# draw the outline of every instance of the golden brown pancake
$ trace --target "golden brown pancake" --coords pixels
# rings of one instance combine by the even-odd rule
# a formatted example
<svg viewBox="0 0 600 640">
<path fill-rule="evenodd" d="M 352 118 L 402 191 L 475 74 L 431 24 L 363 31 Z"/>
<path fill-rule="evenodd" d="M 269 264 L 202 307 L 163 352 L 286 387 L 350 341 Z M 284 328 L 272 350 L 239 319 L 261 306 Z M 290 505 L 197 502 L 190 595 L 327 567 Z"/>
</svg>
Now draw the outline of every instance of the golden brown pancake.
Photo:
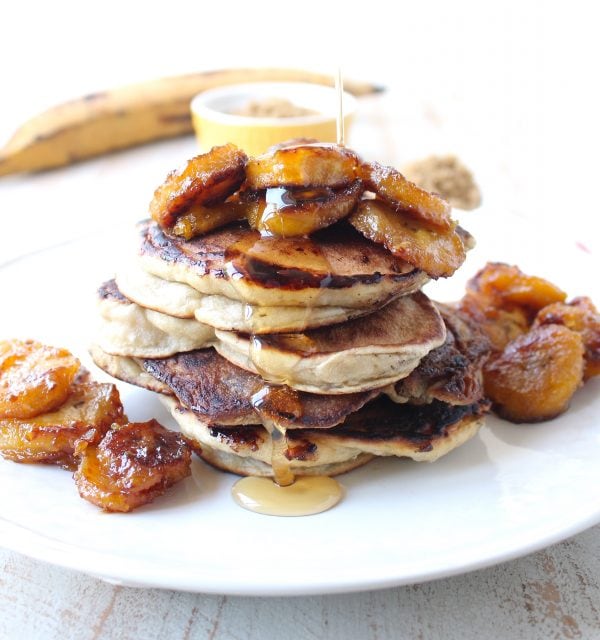
<svg viewBox="0 0 600 640">
<path fill-rule="evenodd" d="M 300 238 L 263 238 L 257 231 L 251 230 L 245 222 L 232 224 L 188 241 L 178 238 L 167 237 L 156 224 L 147 222 L 140 225 L 141 243 L 139 254 L 142 268 L 152 274 L 167 280 L 186 284 L 203 293 L 220 295 L 259 306 L 333 306 L 364 309 L 380 304 L 394 296 L 415 292 L 429 280 L 423 272 L 396 258 L 382 247 L 367 240 L 344 221 L 313 235 L 311 240 Z"/>
<path fill-rule="evenodd" d="M 295 475 L 325 474 L 334 475 L 365 464 L 374 456 L 388 456 L 407 457 L 417 461 L 434 461 L 462 444 L 475 435 L 483 422 L 483 416 L 488 407 L 486 401 L 470 405 L 452 406 L 437 401 L 427 405 L 399 405 L 382 396 L 350 416 L 342 425 L 328 429 L 300 429 L 287 431 L 287 457 Z M 272 451 L 271 436 L 262 425 L 237 426 L 207 425 L 173 399 L 165 398 L 164 402 L 186 436 L 200 443 L 206 460 L 219 468 L 243 475 L 272 475 L 270 463 Z"/>
<path fill-rule="evenodd" d="M 194 319 L 178 318 L 139 306 L 122 295 L 113 279 L 102 284 L 97 293 L 97 302 L 100 319 L 96 340 L 99 347 L 108 354 L 132 357 L 165 357 L 176 353 L 210 346 L 215 340 L 213 328 Z"/>
<path fill-rule="evenodd" d="M 236 331 L 259 334 L 303 331 L 307 329 L 339 323 L 361 316 L 376 310 L 376 308 L 349 308 L 330 306 L 313 307 L 309 308 L 281 306 L 275 307 L 251 305 L 222 295 L 203 294 L 188 285 L 163 279 L 144 271 L 139 265 L 139 261 L 133 261 L 117 273 L 116 280 L 119 289 L 127 298 L 143 307 L 179 318 L 195 318 L 202 323 L 224 331 Z"/>
<path fill-rule="evenodd" d="M 477 327 L 460 313 L 448 306 L 437 303 L 447 328 L 446 339 L 443 345 L 429 352 L 407 378 L 379 390 L 398 403 L 409 402 L 419 404 L 440 400 L 449 404 L 462 405 L 472 404 L 482 397 L 481 368 L 489 352 L 489 342 Z M 142 369 L 141 360 L 126 357 L 110 356 L 96 346 L 91 351 L 97 365 L 115 377 L 142 387 L 170 394 L 174 391 Z M 241 390 L 242 394 L 249 393 L 257 382 L 257 376 L 250 376 L 238 367 L 228 366 L 228 388 Z M 187 384 L 194 386 L 204 376 L 213 370 L 209 369 L 189 369 L 180 371 L 181 376 L 188 379 Z M 217 398 L 227 391 L 210 383 L 209 379 L 207 388 L 217 392 Z M 246 412 L 247 421 L 251 424 L 256 417 L 254 412 Z M 244 411 L 234 421 L 239 424 L 244 423 Z M 167 361 L 164 365 L 165 371 L 172 365 Z M 214 370 L 219 374 L 218 365 Z"/>
<path fill-rule="evenodd" d="M 155 392 L 168 395 L 172 395 L 172 390 L 167 386 L 143 370 L 142 366 L 137 359 L 123 356 L 117 356 L 106 353 L 97 345 L 92 345 L 89 351 L 94 363 L 101 369 L 113 377 L 130 384 Z"/>
<path fill-rule="evenodd" d="M 339 423 L 381 392 L 377 390 L 342 395 L 319 395 L 293 391 L 287 388 L 266 386 L 260 376 L 243 370 L 224 359 L 213 349 L 203 349 L 162 359 L 144 359 L 142 363 L 144 370 L 162 383 L 170 387 L 178 400 L 206 424 L 223 424 L 234 425 L 255 423 L 261 419 L 271 420 L 285 428 L 329 428 Z M 271 388 L 276 393 L 270 394 Z"/>
<path fill-rule="evenodd" d="M 337 440 L 337 446 L 356 447 L 363 451 L 378 455 L 392 455 L 411 458 L 420 461 L 434 461 L 474 435 L 483 423 L 483 418 L 490 406 L 488 400 L 481 400 L 468 405 L 452 405 L 435 400 L 428 404 L 406 404 L 398 405 L 386 396 L 382 395 L 348 417 L 343 424 L 323 432 Z M 309 439 L 320 435 L 313 430 L 304 430 Z M 299 435 L 295 431 L 292 437 Z"/>
<path fill-rule="evenodd" d="M 490 343 L 486 336 L 469 318 L 447 305 L 436 303 L 446 326 L 446 339 L 444 344 L 428 353 L 421 361 L 418 367 L 408 376 L 386 389 L 386 393 L 396 402 L 430 402 L 435 399 L 452 404 L 471 404 L 483 396 L 483 384 L 482 367 L 490 352 Z"/>
<path fill-rule="evenodd" d="M 107 354 L 138 358 L 160 358 L 213 345 L 219 353 L 234 364 L 261 376 L 268 381 L 311 393 L 342 394 L 364 391 L 388 385 L 408 375 L 428 352 L 442 343 L 445 337 L 444 325 L 434 305 L 421 292 L 398 298 L 380 310 L 363 318 L 302 333 L 265 335 L 251 338 L 245 334 L 218 331 L 193 319 L 175 317 L 145 308 L 131 301 L 121 293 L 113 279 L 98 289 L 99 328 L 96 344 Z"/>
<path fill-rule="evenodd" d="M 381 309 L 367 316 L 336 325 L 293 334 L 274 334 L 251 338 L 244 334 L 217 331 L 215 349 L 223 356 L 238 366 L 261 375 L 272 382 L 288 385 L 296 389 L 313 393 L 344 394 L 382 387 L 407 376 L 425 355 L 443 343 L 446 336 L 445 326 L 434 304 L 422 292 L 397 298 Z"/>
</svg>

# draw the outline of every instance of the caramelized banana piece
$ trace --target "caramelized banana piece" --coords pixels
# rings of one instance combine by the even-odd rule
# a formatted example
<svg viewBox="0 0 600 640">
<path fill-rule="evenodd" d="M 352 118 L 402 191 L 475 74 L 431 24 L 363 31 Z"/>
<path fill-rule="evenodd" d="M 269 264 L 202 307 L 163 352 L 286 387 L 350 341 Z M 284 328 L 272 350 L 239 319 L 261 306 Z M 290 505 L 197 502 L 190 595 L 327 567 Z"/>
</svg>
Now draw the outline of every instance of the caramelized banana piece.
<svg viewBox="0 0 600 640">
<path fill-rule="evenodd" d="M 563 326 L 557 325 L 537 326 L 508 344 L 502 353 L 490 359 L 484 367 L 485 394 L 493 401 L 496 413 L 513 422 L 538 422 L 556 417 L 567 409 L 573 395 L 582 382 L 584 361 L 582 340 L 580 335 Z"/>
<path fill-rule="evenodd" d="M 457 308 L 473 320 L 476 324 L 487 336 L 494 350 L 501 351 L 506 347 L 508 343 L 527 332 L 529 328 L 528 315 L 519 307 L 508 310 L 496 307 L 488 302 L 484 297 L 468 293 L 457 303 Z"/>
<path fill-rule="evenodd" d="M 487 263 L 467 284 L 467 292 L 486 298 L 494 306 L 505 308 L 510 308 L 516 306 L 522 307 L 534 315 L 542 308 L 555 302 L 563 302 L 566 298 L 566 294 L 553 284 L 542 278 L 525 274 L 517 267 L 502 263 Z"/>
<path fill-rule="evenodd" d="M 260 215 L 253 219 L 249 218 L 252 227 L 273 236 L 286 237 L 306 236 L 320 229 L 327 227 L 348 216 L 355 207 L 363 191 L 362 183 L 357 180 L 348 186 L 337 191 L 327 188 L 308 190 L 291 190 L 283 188 L 275 188 L 267 190 L 266 203 Z"/>
<path fill-rule="evenodd" d="M 600 315 L 589 297 L 579 297 L 566 304 L 558 302 L 544 307 L 536 316 L 533 327 L 550 324 L 562 325 L 580 334 L 582 338 L 585 351 L 584 357 L 585 361 L 584 381 L 600 374 Z"/>
<path fill-rule="evenodd" d="M 317 143 L 283 147 L 249 160 L 246 169 L 246 182 L 251 189 L 264 189 L 272 187 L 329 187 L 336 188 L 344 186 L 355 180 L 359 160 L 355 153 L 344 147 L 335 144 Z"/>
<path fill-rule="evenodd" d="M 192 158 L 183 169 L 169 174 L 163 184 L 157 188 L 150 204 L 150 216 L 163 228 L 170 228 L 179 216 L 190 210 L 193 206 L 211 204 L 223 201 L 238 189 L 244 180 L 247 157 L 245 153 L 230 143 L 224 146 L 214 147 L 208 152 Z"/>
<path fill-rule="evenodd" d="M 112 384 L 98 383 L 85 380 L 72 385 L 70 395 L 67 400 L 58 410 L 28 419 L 0 419 L 0 455 L 15 462 L 32 463 L 55 463 L 74 469 L 74 454 L 77 441 L 98 442 L 112 424 L 124 421 L 123 409 L 117 388 Z"/>
<path fill-rule="evenodd" d="M 362 200 L 348 219 L 353 226 L 366 237 L 375 242 L 384 245 L 390 252 L 435 278 L 451 276 L 464 261 L 466 256 L 464 247 L 461 239 L 454 229 L 447 231 L 432 228 L 403 211 L 395 211 L 379 200 Z"/>
<path fill-rule="evenodd" d="M 235 221 L 245 219 L 250 215 L 250 209 L 256 206 L 251 203 L 247 203 L 235 201 L 231 202 L 228 201 L 211 206 L 195 205 L 186 213 L 179 218 L 172 228 L 171 233 L 177 236 L 181 236 L 188 240 Z"/>
<path fill-rule="evenodd" d="M 451 207 L 444 199 L 419 187 L 405 178 L 400 172 L 391 167 L 372 162 L 360 164 L 359 176 L 365 184 L 367 189 L 372 191 L 394 209 L 404 211 L 411 214 L 412 216 L 438 228 L 449 231 L 454 228 L 455 224 L 450 216 Z"/>
<path fill-rule="evenodd" d="M 286 148 L 290 147 L 294 147 L 302 145 L 317 144 L 322 144 L 316 138 L 300 137 L 290 139 L 271 145 L 266 151 L 266 153 L 270 153 Z"/>
<path fill-rule="evenodd" d="M 48 346 L 32 340 L 0 341 L 0 419 L 5 418 L 25 419 L 51 411 L 60 406 L 69 396 L 71 385 L 80 366 L 79 360 L 66 350 Z"/>
<path fill-rule="evenodd" d="M 81 459 L 74 477 L 80 496 L 108 512 L 127 512 L 152 501 L 181 479 L 190 475 L 191 447 L 180 434 L 166 429 L 154 419 L 144 423 L 129 423 L 121 426 L 115 425 L 104 437 L 98 445 L 83 443 L 79 453 Z"/>
</svg>

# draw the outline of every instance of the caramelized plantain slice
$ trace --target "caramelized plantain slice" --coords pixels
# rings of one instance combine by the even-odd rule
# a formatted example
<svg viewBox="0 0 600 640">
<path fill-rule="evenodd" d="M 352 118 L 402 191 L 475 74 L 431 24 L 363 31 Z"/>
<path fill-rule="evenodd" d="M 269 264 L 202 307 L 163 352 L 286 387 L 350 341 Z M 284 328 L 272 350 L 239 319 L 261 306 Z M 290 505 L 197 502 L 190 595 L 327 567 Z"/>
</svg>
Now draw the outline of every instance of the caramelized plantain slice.
<svg viewBox="0 0 600 640">
<path fill-rule="evenodd" d="M 339 145 L 322 143 L 313 143 L 278 148 L 249 160 L 246 169 L 246 182 L 251 189 L 265 189 L 273 187 L 331 187 L 336 188 L 344 186 L 355 180 L 359 160 L 356 154 L 348 149 Z"/>
<path fill-rule="evenodd" d="M 80 366 L 79 360 L 67 350 L 43 345 L 35 341 L 8 340 L 0 342 L 0 419 L 5 418 L 25 419 L 54 410 L 66 400 L 70 392 L 70 387 Z"/>
<path fill-rule="evenodd" d="M 527 332 L 529 328 L 528 316 L 519 306 L 508 310 L 497 307 L 490 303 L 485 297 L 468 293 L 457 303 L 457 308 L 473 320 L 476 324 L 487 336 L 494 350 L 501 351 L 506 347 L 508 343 Z"/>
<path fill-rule="evenodd" d="M 491 399 L 498 414 L 513 422 L 536 422 L 551 419 L 566 411 L 573 395 L 582 382 L 584 361 L 582 340 L 580 335 L 563 326 L 557 325 L 537 326 L 508 344 L 504 351 L 489 360 L 484 367 L 485 394 Z"/>
<path fill-rule="evenodd" d="M 360 164 L 359 176 L 363 181 L 367 189 L 374 192 L 379 198 L 395 209 L 409 213 L 414 217 L 438 228 L 449 231 L 454 228 L 455 224 L 450 216 L 451 207 L 444 199 L 419 187 L 405 178 L 401 173 L 392 167 L 380 165 L 378 162 Z"/>
<path fill-rule="evenodd" d="M 582 338 L 585 351 L 584 356 L 585 360 L 584 381 L 600 374 L 600 315 L 589 297 L 579 297 L 566 304 L 558 302 L 548 305 L 541 310 L 536 317 L 533 326 L 552 324 L 562 325 L 580 334 Z"/>
<path fill-rule="evenodd" d="M 112 424 L 124 421 L 123 409 L 118 391 L 114 384 L 98 383 L 85 380 L 73 383 L 69 398 L 58 410 L 28 419 L 0 419 L 0 455 L 15 462 L 34 463 L 56 463 L 70 468 L 74 467 L 74 455 L 77 441 L 98 442 Z"/>
<path fill-rule="evenodd" d="M 451 276 L 464 261 L 466 256 L 463 242 L 454 229 L 447 231 L 433 228 L 403 211 L 395 211 L 380 200 L 362 200 L 349 218 L 349 222 L 366 237 L 375 242 L 384 245 L 390 252 L 435 278 Z"/>
<path fill-rule="evenodd" d="M 74 477 L 79 492 L 82 497 L 106 511 L 127 512 L 153 500 L 178 481 L 190 475 L 192 449 L 185 439 L 178 433 L 167 430 L 155 420 L 142 423 L 131 423 L 114 426 L 97 445 L 84 443 L 79 453 L 80 462 Z"/>
<path fill-rule="evenodd" d="M 510 309 L 516 306 L 520 307 L 534 315 L 542 308 L 555 302 L 563 302 L 567 295 L 555 285 L 542 278 L 525 274 L 518 267 L 502 263 L 487 263 L 467 284 L 467 293 L 486 298 L 489 304 L 498 307 Z"/>
<path fill-rule="evenodd" d="M 358 202 L 363 190 L 361 182 L 357 180 L 346 187 L 336 191 L 329 188 L 325 188 L 309 190 L 293 190 L 282 188 L 275 188 L 267 190 L 266 197 L 266 204 L 258 216 L 248 218 L 251 226 L 268 235 L 286 237 L 306 236 L 320 229 L 327 227 L 348 216 Z"/>
<path fill-rule="evenodd" d="M 208 152 L 192 158 L 182 170 L 171 172 L 162 185 L 157 188 L 150 204 L 150 216 L 163 228 L 171 228 L 179 216 L 187 212 L 194 206 L 221 202 L 237 190 L 244 180 L 247 157 L 245 153 L 230 143 L 224 146 L 214 147 Z"/>
<path fill-rule="evenodd" d="M 232 202 L 228 201 L 211 206 L 195 205 L 186 213 L 181 216 L 174 225 L 171 231 L 172 234 L 183 237 L 188 240 L 199 235 L 201 235 L 232 222 L 248 218 L 251 214 L 251 210 L 256 208 L 256 204 L 236 201 Z"/>
<path fill-rule="evenodd" d="M 281 149 L 303 145 L 314 144 L 322 144 L 316 138 L 302 137 L 297 137 L 280 142 L 272 145 L 267 149 L 266 153 L 271 153 Z"/>
</svg>

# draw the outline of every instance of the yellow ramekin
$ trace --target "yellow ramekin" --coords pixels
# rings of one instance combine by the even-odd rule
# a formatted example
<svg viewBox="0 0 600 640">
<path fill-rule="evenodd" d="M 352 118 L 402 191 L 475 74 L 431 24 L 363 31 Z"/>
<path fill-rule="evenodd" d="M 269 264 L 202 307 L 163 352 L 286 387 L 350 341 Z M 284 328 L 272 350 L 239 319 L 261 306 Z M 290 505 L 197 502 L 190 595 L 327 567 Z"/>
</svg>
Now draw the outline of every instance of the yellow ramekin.
<svg viewBox="0 0 600 640">
<path fill-rule="evenodd" d="M 243 149 L 250 155 L 259 155 L 272 145 L 294 138 L 313 138 L 325 142 L 337 142 L 337 126 L 338 98 L 334 88 L 320 85 L 295 82 L 268 82 L 231 85 L 203 92 L 193 99 L 190 106 L 193 124 L 201 150 L 206 151 L 212 147 L 230 142 Z M 231 112 L 244 107 L 250 101 L 269 99 L 270 98 L 284 98 L 296 105 L 317 112 L 310 115 L 291 117 L 256 117 L 236 115 Z M 356 99 L 344 91 L 343 100 L 345 137 L 348 132 L 356 110 Z"/>
</svg>

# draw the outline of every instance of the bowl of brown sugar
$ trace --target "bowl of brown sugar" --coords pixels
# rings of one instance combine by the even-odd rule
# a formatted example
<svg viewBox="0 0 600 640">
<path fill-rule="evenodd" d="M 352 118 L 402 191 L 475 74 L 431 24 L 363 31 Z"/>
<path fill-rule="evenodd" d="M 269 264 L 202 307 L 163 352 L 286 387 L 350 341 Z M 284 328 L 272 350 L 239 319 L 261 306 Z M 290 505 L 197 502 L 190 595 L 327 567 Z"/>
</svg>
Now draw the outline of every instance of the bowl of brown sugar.
<svg viewBox="0 0 600 640">
<path fill-rule="evenodd" d="M 298 82 L 266 82 L 231 85 L 203 92 L 191 101 L 191 113 L 197 138 L 202 150 L 207 150 L 216 145 L 232 142 L 251 155 L 259 155 L 275 144 L 295 138 L 309 138 L 324 142 L 337 142 L 337 121 L 339 110 L 339 98 L 334 87 Z M 344 129 L 348 131 L 356 111 L 357 101 L 351 94 L 343 92 Z"/>
</svg>

